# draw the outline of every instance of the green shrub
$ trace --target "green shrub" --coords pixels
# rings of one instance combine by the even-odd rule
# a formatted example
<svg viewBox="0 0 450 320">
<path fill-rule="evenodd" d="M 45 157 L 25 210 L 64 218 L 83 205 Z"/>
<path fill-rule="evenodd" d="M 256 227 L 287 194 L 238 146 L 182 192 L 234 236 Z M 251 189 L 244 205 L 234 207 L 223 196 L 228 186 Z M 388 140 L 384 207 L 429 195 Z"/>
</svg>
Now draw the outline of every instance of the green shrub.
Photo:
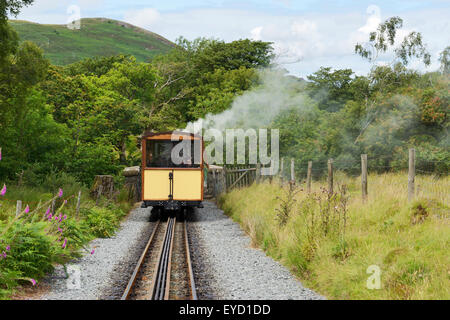
<svg viewBox="0 0 450 320">
<path fill-rule="evenodd" d="M 94 207 L 87 210 L 86 217 L 86 222 L 92 235 L 96 237 L 105 238 L 109 237 L 113 235 L 115 230 L 118 226 L 120 217 L 112 210 L 107 208 Z"/>
<path fill-rule="evenodd" d="M 49 224 L 45 222 L 33 223 L 28 223 L 24 224 L 17 222 L 8 231 L 3 239 L 11 248 L 6 259 L 1 260 L 4 268 L 17 271 L 31 278 L 39 278 L 45 275 L 45 273 L 52 271 L 54 262 L 60 262 L 57 256 L 58 252 L 54 247 L 54 243 L 58 238 L 46 234 L 46 229 Z"/>
<path fill-rule="evenodd" d="M 332 256 L 337 260 L 343 261 L 349 257 L 352 253 L 352 247 L 349 241 L 343 240 L 345 239 L 340 239 L 338 243 L 333 247 L 332 252 Z"/>
</svg>

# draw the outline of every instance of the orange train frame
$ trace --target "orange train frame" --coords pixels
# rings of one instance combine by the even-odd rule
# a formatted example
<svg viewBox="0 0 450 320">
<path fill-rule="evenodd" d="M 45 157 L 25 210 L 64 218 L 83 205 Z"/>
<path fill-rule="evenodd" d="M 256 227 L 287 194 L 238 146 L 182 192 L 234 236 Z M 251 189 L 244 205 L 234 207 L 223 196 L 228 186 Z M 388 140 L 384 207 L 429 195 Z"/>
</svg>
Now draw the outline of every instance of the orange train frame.
<svg viewBox="0 0 450 320">
<path fill-rule="evenodd" d="M 188 207 L 202 207 L 204 187 L 204 163 L 203 159 L 204 141 L 200 135 L 182 132 L 171 132 L 155 133 L 149 132 L 142 135 L 142 168 L 141 172 L 142 186 L 142 197 L 143 207 L 163 208 L 166 210 L 176 210 Z M 148 166 L 147 144 L 155 140 L 160 141 L 175 142 L 185 140 L 199 140 L 201 144 L 200 166 L 196 167 L 180 167 L 170 166 L 166 167 L 162 166 Z M 179 138 L 176 140 L 172 140 L 173 136 Z"/>
</svg>

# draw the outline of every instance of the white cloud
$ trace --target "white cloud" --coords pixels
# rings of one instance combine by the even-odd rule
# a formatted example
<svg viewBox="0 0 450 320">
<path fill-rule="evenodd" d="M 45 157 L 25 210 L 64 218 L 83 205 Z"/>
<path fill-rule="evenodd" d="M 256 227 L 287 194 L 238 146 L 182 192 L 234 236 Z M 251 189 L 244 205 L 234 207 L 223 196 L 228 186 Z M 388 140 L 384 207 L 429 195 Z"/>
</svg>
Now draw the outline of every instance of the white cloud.
<svg viewBox="0 0 450 320">
<path fill-rule="evenodd" d="M 152 8 L 146 8 L 146 9 L 127 11 L 124 16 L 124 20 L 130 23 L 140 27 L 146 28 L 150 28 L 161 21 L 161 14 L 156 9 Z"/>
<path fill-rule="evenodd" d="M 410 10 L 388 12 L 385 7 L 369 6 L 366 12 L 351 8 L 344 11 L 330 12 L 293 11 L 293 10 L 276 12 L 246 9 L 230 9 L 226 7 L 186 9 L 172 11 L 156 10 L 161 7 L 124 11 L 111 1 L 93 0 L 78 0 L 82 17 L 95 17 L 104 16 L 126 21 L 162 35 L 172 41 L 181 36 L 191 39 L 199 37 L 210 37 L 231 41 L 244 38 L 273 42 L 280 62 L 285 63 L 288 70 L 295 74 L 304 76 L 315 71 L 321 66 L 331 66 L 335 68 L 351 68 L 359 73 L 368 72 L 370 64 L 354 54 L 354 45 L 358 42 L 368 41 L 368 33 L 375 30 L 381 21 L 389 17 L 399 15 L 405 22 L 399 37 L 413 30 L 421 32 L 433 58 L 433 66 L 435 66 L 439 52 L 449 44 L 450 24 L 448 18 L 449 10 L 435 9 Z M 36 0 L 35 5 L 25 9 L 19 18 L 44 23 L 65 23 L 67 19 L 66 9 L 74 0 Z M 379 58 L 388 61 L 388 56 Z M 301 63 L 292 63 L 301 60 Z"/>
<path fill-rule="evenodd" d="M 366 12 L 370 15 L 367 19 L 366 24 L 362 27 L 357 30 L 365 34 L 369 34 L 371 32 L 375 31 L 381 22 L 381 8 L 375 5 L 371 5 L 367 8 Z"/>
<path fill-rule="evenodd" d="M 195 9 L 178 12 L 160 12 L 157 20 L 150 23 L 151 19 L 141 19 L 141 26 L 174 40 L 181 35 L 189 39 L 193 39 L 197 37 L 211 37 L 231 41 L 244 38 L 273 42 L 278 61 L 294 74 L 305 76 L 315 71 L 321 66 L 331 66 L 335 68 L 352 68 L 360 74 L 368 71 L 370 67 L 369 63 L 354 54 L 355 43 L 368 41 L 368 32 L 375 30 L 381 21 L 396 14 L 384 12 L 377 6 L 369 6 L 366 12 L 328 13 L 277 15 L 259 11 L 254 11 L 223 9 Z M 450 26 L 447 22 L 444 12 L 438 15 L 434 22 L 426 18 L 436 14 L 436 10 L 411 18 L 411 13 L 401 15 L 405 22 L 405 27 L 399 33 L 399 37 L 403 36 L 413 30 L 423 32 L 425 41 L 440 44 L 444 49 L 443 34 L 450 34 Z M 442 28 L 441 33 L 432 33 L 430 28 L 436 24 L 441 24 Z M 139 19 L 131 19 L 131 15 L 126 15 L 125 20 L 131 23 L 136 23 Z"/>
<path fill-rule="evenodd" d="M 255 40 L 256 41 L 261 40 L 261 35 L 263 28 L 262 26 L 258 26 L 260 27 L 253 28 L 250 33 L 251 33 L 251 39 Z"/>
<path fill-rule="evenodd" d="M 315 23 L 311 21 L 305 20 L 301 21 L 295 21 L 291 26 L 291 31 L 294 36 L 307 37 L 311 35 L 312 34 L 316 34 L 317 32 L 317 27 Z"/>
</svg>

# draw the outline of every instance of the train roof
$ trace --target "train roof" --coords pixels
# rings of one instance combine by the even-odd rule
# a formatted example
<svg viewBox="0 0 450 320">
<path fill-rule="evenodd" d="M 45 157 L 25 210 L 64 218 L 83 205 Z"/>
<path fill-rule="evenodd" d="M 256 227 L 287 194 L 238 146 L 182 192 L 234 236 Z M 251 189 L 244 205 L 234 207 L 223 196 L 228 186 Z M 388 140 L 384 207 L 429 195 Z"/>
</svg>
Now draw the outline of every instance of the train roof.
<svg viewBox="0 0 450 320">
<path fill-rule="evenodd" d="M 189 132 L 177 131 L 159 132 L 155 132 L 147 131 L 140 137 L 143 139 L 147 138 L 150 139 L 160 139 L 165 140 L 163 139 L 171 140 L 172 135 L 187 137 L 189 137 L 192 139 L 198 139 L 202 140 L 203 139 L 201 135 L 190 133 Z"/>
</svg>

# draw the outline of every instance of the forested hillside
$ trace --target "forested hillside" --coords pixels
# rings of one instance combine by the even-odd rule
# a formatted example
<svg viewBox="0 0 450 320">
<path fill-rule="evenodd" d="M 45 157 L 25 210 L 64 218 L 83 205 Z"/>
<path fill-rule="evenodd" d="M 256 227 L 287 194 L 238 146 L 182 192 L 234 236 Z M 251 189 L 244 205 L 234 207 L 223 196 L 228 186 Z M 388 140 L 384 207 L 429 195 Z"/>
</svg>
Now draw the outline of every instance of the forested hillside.
<svg viewBox="0 0 450 320">
<path fill-rule="evenodd" d="M 134 26 L 127 23 L 105 18 L 85 18 L 80 20 L 80 29 L 70 29 L 65 25 L 46 25 L 26 21 L 14 20 L 9 23 L 18 34 L 20 41 L 32 41 L 44 50 L 44 56 L 50 60 L 54 65 L 65 65 L 89 58 L 122 54 L 129 54 L 134 56 L 138 61 L 147 62 L 157 55 L 164 54 L 171 50 L 174 46 L 174 44 L 161 36 L 151 32 Z"/>
</svg>

